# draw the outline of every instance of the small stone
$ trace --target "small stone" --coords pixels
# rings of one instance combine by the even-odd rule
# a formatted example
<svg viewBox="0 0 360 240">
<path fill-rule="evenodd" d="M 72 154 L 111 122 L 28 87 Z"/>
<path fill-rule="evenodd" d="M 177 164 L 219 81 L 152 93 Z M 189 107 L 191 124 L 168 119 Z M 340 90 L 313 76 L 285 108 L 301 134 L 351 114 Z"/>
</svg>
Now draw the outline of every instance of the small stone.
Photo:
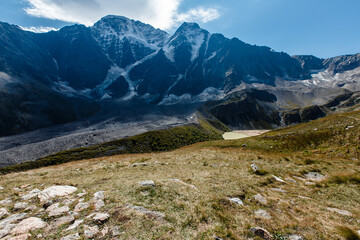
<svg viewBox="0 0 360 240">
<path fill-rule="evenodd" d="M 312 199 L 311 198 L 299 195 L 298 197 L 302 199 L 308 200 Z"/>
<path fill-rule="evenodd" d="M 89 208 L 90 206 L 90 204 L 86 202 L 87 203 L 81 203 L 81 202 L 77 204 L 74 209 L 75 212 L 79 212 Z"/>
<path fill-rule="evenodd" d="M 37 207 L 35 205 L 31 205 L 29 206 L 24 210 L 27 211 L 33 211 L 37 210 Z"/>
<path fill-rule="evenodd" d="M 25 213 L 21 213 L 19 214 L 15 214 L 8 217 L 0 221 L 0 228 L 4 228 L 8 225 L 16 222 L 21 220 L 25 218 L 27 214 Z"/>
<path fill-rule="evenodd" d="M 24 210 L 25 209 L 28 207 L 28 203 L 24 202 L 18 202 L 20 203 L 15 203 L 14 207 L 14 211 Z"/>
<path fill-rule="evenodd" d="M 21 192 L 23 190 L 21 189 L 17 187 L 16 186 L 13 190 L 16 192 Z"/>
<path fill-rule="evenodd" d="M 280 188 L 271 188 L 272 191 L 281 192 L 282 193 L 286 193 L 286 191 Z"/>
<path fill-rule="evenodd" d="M 26 233 L 32 230 L 44 228 L 46 225 L 46 223 L 39 218 L 34 217 L 30 217 L 21 221 L 14 229 L 12 229 L 11 233 L 15 235 L 20 234 Z"/>
<path fill-rule="evenodd" d="M 25 195 L 21 197 L 23 201 L 24 200 L 29 200 L 37 196 L 41 191 L 39 189 L 35 189 L 31 191 L 30 190 L 29 194 Z"/>
<path fill-rule="evenodd" d="M 57 216 L 61 215 L 65 213 L 68 213 L 70 210 L 68 206 L 59 207 L 59 203 L 55 203 L 57 204 L 54 204 L 47 208 L 46 211 L 47 211 L 49 216 L 51 217 L 53 216 Z"/>
<path fill-rule="evenodd" d="M 213 239 L 216 240 L 222 240 L 224 239 L 217 236 L 218 235 L 213 235 Z"/>
<path fill-rule="evenodd" d="M 265 219 L 271 219 L 271 218 L 270 214 L 266 211 L 262 209 L 258 209 L 260 210 L 255 211 L 256 218 L 257 217 Z"/>
<path fill-rule="evenodd" d="M 312 182 L 305 182 L 305 185 L 308 186 L 312 186 L 316 185 L 316 183 Z"/>
<path fill-rule="evenodd" d="M 274 175 L 271 176 L 277 181 L 283 183 L 287 183 L 279 177 L 278 177 Z"/>
<path fill-rule="evenodd" d="M 155 185 L 154 181 L 150 180 L 146 180 L 144 181 L 140 181 L 138 184 L 143 187 L 155 187 Z"/>
<path fill-rule="evenodd" d="M 9 215 L 8 211 L 6 211 L 8 210 L 4 208 L 0 208 L 0 219 L 7 215 Z"/>
<path fill-rule="evenodd" d="M 310 172 L 305 175 L 306 179 L 313 181 L 321 181 L 327 178 L 326 177 L 326 176 L 323 175 L 319 173 L 315 172 Z"/>
<path fill-rule="evenodd" d="M 104 238 L 109 232 L 109 228 L 110 227 L 106 226 L 101 230 L 101 237 Z"/>
<path fill-rule="evenodd" d="M 137 212 L 138 212 L 142 214 L 148 215 L 156 218 L 161 219 L 165 218 L 165 214 L 162 213 L 157 211 L 152 211 L 140 206 L 136 206 L 134 205 L 128 204 L 127 207 L 136 211 Z"/>
<path fill-rule="evenodd" d="M 104 200 L 105 196 L 104 195 L 104 191 L 98 191 L 100 192 L 96 192 L 94 195 L 94 199 L 100 200 Z"/>
<path fill-rule="evenodd" d="M 38 198 L 39 198 L 41 202 L 45 202 L 55 197 L 59 197 L 66 196 L 75 192 L 76 190 L 77 192 L 77 188 L 72 186 L 52 186 L 42 191 L 38 194 Z"/>
<path fill-rule="evenodd" d="M 258 202 L 265 205 L 267 204 L 267 201 L 265 197 L 260 194 L 258 194 L 254 196 L 254 199 Z"/>
<path fill-rule="evenodd" d="M 78 193 L 76 196 L 80 198 L 86 195 L 88 193 Z"/>
<path fill-rule="evenodd" d="M 3 190 L 4 189 L 1 185 L 0 188 L 0 190 Z"/>
<path fill-rule="evenodd" d="M 105 206 L 105 202 L 102 200 L 97 200 L 95 203 L 95 209 L 98 210 L 99 210 Z"/>
<path fill-rule="evenodd" d="M 111 228 L 111 232 L 112 236 L 115 236 L 113 237 L 118 236 L 124 233 L 122 232 L 120 227 L 118 226 L 114 226 L 112 227 Z"/>
<path fill-rule="evenodd" d="M 68 206 L 72 204 L 74 201 L 75 203 L 75 199 L 65 199 L 62 203 L 62 205 Z"/>
<path fill-rule="evenodd" d="M 63 240 L 78 240 L 82 238 L 80 237 L 79 233 L 75 233 L 75 234 L 68 235 L 60 239 Z"/>
<path fill-rule="evenodd" d="M 25 240 L 29 238 L 30 236 L 31 238 L 31 234 L 30 234 L 26 233 L 28 234 L 23 234 L 16 236 L 8 237 L 4 239 L 6 240 Z"/>
<path fill-rule="evenodd" d="M 299 235 L 290 235 L 288 238 L 288 240 L 304 240 L 305 238 L 303 236 Z"/>
<path fill-rule="evenodd" d="M 24 186 L 23 184 L 20 188 L 22 189 L 27 188 L 31 185 L 30 184 L 26 184 Z"/>
<path fill-rule="evenodd" d="M 105 222 L 110 216 L 109 214 L 105 213 L 97 213 L 93 218 L 94 221 L 101 222 Z"/>
<path fill-rule="evenodd" d="M 63 225 L 72 223 L 75 219 L 74 220 L 74 216 L 70 215 L 66 215 L 68 216 L 64 216 L 57 219 L 51 223 L 51 228 L 57 228 Z"/>
<path fill-rule="evenodd" d="M 238 205 L 240 205 L 244 206 L 244 204 L 242 200 L 238 198 L 230 198 L 229 200 L 234 203 Z"/>
<path fill-rule="evenodd" d="M 85 221 L 83 220 L 76 220 L 73 224 L 66 229 L 66 231 L 70 231 L 75 229 L 81 224 Z"/>
<path fill-rule="evenodd" d="M 5 206 L 5 205 L 9 205 L 13 202 L 12 201 L 11 199 L 6 199 L 1 201 L 0 200 L 0 205 Z"/>
<path fill-rule="evenodd" d="M 253 227 L 255 228 L 251 228 L 250 231 L 257 236 L 258 236 L 265 240 L 271 240 L 272 238 L 271 234 L 266 230 L 262 228 L 258 227 Z"/>
<path fill-rule="evenodd" d="M 92 238 L 99 233 L 99 228 L 100 227 L 96 226 L 91 227 L 86 225 L 84 226 L 85 228 L 84 234 L 86 238 Z"/>
<path fill-rule="evenodd" d="M 357 233 L 360 237 L 360 230 L 358 230 Z"/>
<path fill-rule="evenodd" d="M 352 216 L 352 213 L 346 210 L 343 210 L 335 208 L 327 208 L 328 211 L 335 212 L 341 215 L 346 216 Z"/>
<path fill-rule="evenodd" d="M 250 165 L 252 166 L 251 167 L 254 173 L 257 173 L 255 172 L 259 171 L 259 167 L 254 163 Z"/>
<path fill-rule="evenodd" d="M 296 180 L 293 179 L 288 177 L 289 178 L 285 178 L 286 181 L 294 183 L 297 183 Z"/>
</svg>

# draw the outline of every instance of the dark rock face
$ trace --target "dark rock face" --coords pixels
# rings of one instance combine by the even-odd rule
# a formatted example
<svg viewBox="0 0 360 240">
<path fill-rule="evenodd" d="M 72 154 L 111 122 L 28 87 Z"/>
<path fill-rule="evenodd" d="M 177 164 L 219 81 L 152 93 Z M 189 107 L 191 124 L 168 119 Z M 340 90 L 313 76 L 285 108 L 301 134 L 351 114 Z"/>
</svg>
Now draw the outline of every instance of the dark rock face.
<svg viewBox="0 0 360 240">
<path fill-rule="evenodd" d="M 268 92 L 254 89 L 250 89 L 234 93 L 226 97 L 224 100 L 208 104 L 207 107 L 209 112 L 217 119 L 229 127 L 235 129 L 271 129 L 275 124 L 279 124 L 280 120 L 279 115 L 276 111 L 270 109 L 265 103 L 274 103 L 277 99 L 275 96 Z"/>
<path fill-rule="evenodd" d="M 350 55 L 340 56 L 328 59 L 327 58 L 324 62 L 324 64 L 328 69 L 328 70 L 335 74 L 337 73 L 341 73 L 347 71 L 352 70 L 356 68 L 360 67 L 360 54 L 355 54 L 357 55 Z"/>
<path fill-rule="evenodd" d="M 313 70 L 320 70 L 324 68 L 325 68 L 324 61 L 324 59 L 321 59 L 311 55 L 298 55 L 292 57 L 296 59 L 301 63 L 301 65 L 304 69 L 308 71 Z"/>
<path fill-rule="evenodd" d="M 80 90 L 88 88 L 93 88 L 102 83 L 106 77 L 111 65 L 111 63 L 98 44 L 92 36 L 91 30 L 81 25 L 73 25 L 75 26 L 66 27 L 57 32 L 52 32 L 41 34 L 37 37 L 39 44 L 45 47 L 45 48 L 56 61 L 58 68 L 59 80 L 66 82 L 72 87 Z"/>
</svg>

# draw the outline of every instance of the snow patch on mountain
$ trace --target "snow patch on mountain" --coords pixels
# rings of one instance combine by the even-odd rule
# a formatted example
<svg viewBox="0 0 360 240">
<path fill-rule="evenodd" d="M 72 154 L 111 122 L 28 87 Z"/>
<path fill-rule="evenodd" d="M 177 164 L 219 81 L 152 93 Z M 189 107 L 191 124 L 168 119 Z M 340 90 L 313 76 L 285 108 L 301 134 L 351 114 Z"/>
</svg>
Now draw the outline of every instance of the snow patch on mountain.
<svg viewBox="0 0 360 240">
<path fill-rule="evenodd" d="M 196 103 L 210 101 L 222 99 L 225 95 L 224 92 L 218 89 L 211 87 L 207 88 L 203 91 L 203 92 L 198 95 L 194 96 L 188 93 L 179 96 L 172 94 L 169 95 L 165 97 L 164 98 L 158 105 L 166 105 L 185 104 Z"/>
<path fill-rule="evenodd" d="M 15 81 L 15 79 L 14 79 L 7 74 L 3 72 L 0 72 L 0 90 L 7 84 Z"/>
<path fill-rule="evenodd" d="M 163 50 L 165 55 L 171 62 L 175 62 L 174 55 L 175 57 L 175 55 L 174 51 L 175 47 L 170 45 L 167 45 L 163 47 Z"/>
</svg>

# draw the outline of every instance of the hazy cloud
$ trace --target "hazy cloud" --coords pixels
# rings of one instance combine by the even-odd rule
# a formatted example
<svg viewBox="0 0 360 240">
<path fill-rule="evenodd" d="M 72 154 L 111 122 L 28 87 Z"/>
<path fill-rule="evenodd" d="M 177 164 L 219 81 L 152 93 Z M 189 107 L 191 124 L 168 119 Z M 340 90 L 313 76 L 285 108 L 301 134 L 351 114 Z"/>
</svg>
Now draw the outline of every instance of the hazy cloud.
<svg viewBox="0 0 360 240">
<path fill-rule="evenodd" d="M 76 23 L 80 23 L 85 25 L 90 26 L 104 16 L 109 15 L 121 15 L 148 23 L 156 27 L 163 29 L 170 29 L 181 22 L 186 21 L 199 21 L 205 23 L 217 19 L 220 15 L 218 8 L 210 8 L 200 7 L 184 12 L 179 12 L 179 6 L 183 0 L 95 0 L 25 0 L 29 3 L 29 7 L 25 9 L 26 13 L 33 16 Z"/>
</svg>

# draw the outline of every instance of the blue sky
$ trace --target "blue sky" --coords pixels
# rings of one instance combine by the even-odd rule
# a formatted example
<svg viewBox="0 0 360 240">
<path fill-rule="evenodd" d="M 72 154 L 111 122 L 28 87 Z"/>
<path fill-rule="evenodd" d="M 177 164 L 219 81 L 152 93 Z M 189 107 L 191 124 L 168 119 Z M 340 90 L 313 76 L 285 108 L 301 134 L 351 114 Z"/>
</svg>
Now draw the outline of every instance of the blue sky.
<svg viewBox="0 0 360 240">
<path fill-rule="evenodd" d="M 75 23 L 81 23 L 89 26 L 102 17 L 109 14 L 126 16 L 130 18 L 137 19 L 163 29 L 171 33 L 184 21 L 196 21 L 204 28 L 214 33 L 221 33 L 228 37 L 235 37 L 252 44 L 269 46 L 278 51 L 284 51 L 290 54 L 312 54 L 323 58 L 346 54 L 360 53 L 360 32 L 358 27 L 360 22 L 360 0 L 354 0 L 207 0 L 82 0 L 0 0 L 0 20 L 38 31 L 61 27 Z"/>
</svg>

